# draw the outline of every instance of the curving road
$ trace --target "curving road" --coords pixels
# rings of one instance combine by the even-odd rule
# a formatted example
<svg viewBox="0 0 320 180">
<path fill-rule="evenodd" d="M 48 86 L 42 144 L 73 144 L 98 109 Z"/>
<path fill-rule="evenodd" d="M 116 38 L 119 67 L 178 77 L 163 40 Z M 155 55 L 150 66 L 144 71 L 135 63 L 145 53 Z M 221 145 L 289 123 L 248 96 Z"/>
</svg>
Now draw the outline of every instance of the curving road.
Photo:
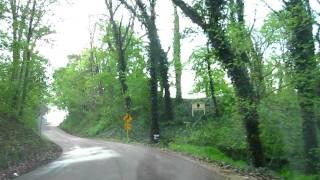
<svg viewBox="0 0 320 180">
<path fill-rule="evenodd" d="M 63 154 L 59 159 L 47 165 L 41 167 L 29 173 L 17 178 L 17 180 L 213 180 L 238 179 L 241 177 L 228 177 L 223 175 L 217 171 L 209 169 L 197 163 L 174 153 L 165 152 L 152 148 L 136 145 L 132 145 L 81 138 L 70 135 L 56 127 L 48 126 L 44 128 L 44 135 L 63 148 Z"/>
</svg>

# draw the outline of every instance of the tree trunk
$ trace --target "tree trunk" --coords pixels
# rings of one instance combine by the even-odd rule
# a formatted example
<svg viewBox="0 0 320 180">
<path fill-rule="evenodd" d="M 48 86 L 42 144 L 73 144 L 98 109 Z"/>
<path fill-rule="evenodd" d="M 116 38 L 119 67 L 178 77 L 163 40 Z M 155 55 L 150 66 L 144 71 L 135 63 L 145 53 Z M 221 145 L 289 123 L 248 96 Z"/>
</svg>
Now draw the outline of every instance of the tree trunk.
<svg viewBox="0 0 320 180">
<path fill-rule="evenodd" d="M 22 117 L 23 115 L 25 103 L 27 96 L 28 90 L 29 76 L 31 63 L 31 59 L 32 51 L 30 48 L 31 42 L 31 37 L 32 39 L 34 29 L 33 24 L 34 19 L 35 15 L 36 7 L 36 0 L 33 0 L 33 3 L 30 18 L 28 26 L 28 29 L 26 43 L 24 49 L 24 51 L 25 55 L 23 60 L 24 62 L 25 68 L 23 72 L 22 70 L 23 75 L 22 76 L 22 88 L 21 95 L 20 99 L 18 113 L 19 111 L 19 117 Z"/>
<path fill-rule="evenodd" d="M 318 112 L 320 111 L 320 81 L 318 77 L 316 89 L 317 101 L 318 103 L 317 108 Z M 318 132 L 320 132 L 320 113 L 319 113 L 318 113 L 317 122 L 318 128 Z M 318 74 L 320 74 L 319 71 Z M 320 77 L 320 75 L 317 76 Z"/>
<path fill-rule="evenodd" d="M 207 65 L 208 76 L 209 80 L 210 94 L 210 95 L 212 99 L 214 104 L 215 112 L 216 116 L 219 117 L 221 116 L 219 109 L 219 108 L 215 94 L 215 90 L 214 81 L 212 76 L 212 72 L 210 59 L 209 50 L 209 44 L 207 44 L 207 52 L 208 54 L 205 60 Z"/>
<path fill-rule="evenodd" d="M 159 63 L 159 54 L 157 53 L 159 49 L 154 45 L 152 45 L 157 43 L 153 41 L 155 41 L 158 39 L 154 39 L 153 36 L 149 37 L 150 41 L 149 50 L 149 56 L 150 70 L 149 68 L 150 74 L 150 86 L 151 106 L 151 115 L 150 132 L 150 136 L 151 142 L 156 143 L 158 141 L 155 137 L 160 134 L 160 130 L 158 120 L 158 86 L 157 75 L 157 71 L 156 66 L 157 68 L 157 63 Z"/>
<path fill-rule="evenodd" d="M 253 86 L 250 81 L 249 75 L 246 67 L 241 63 L 231 62 L 238 57 L 232 57 L 232 52 L 230 48 L 228 48 L 226 41 L 220 41 L 212 37 L 219 37 L 217 34 L 210 33 L 209 36 L 212 41 L 218 42 L 219 45 L 212 43 L 220 48 L 216 48 L 218 55 L 225 66 L 232 81 L 236 91 L 236 95 L 238 100 L 238 107 L 244 123 L 247 135 L 247 141 L 249 146 L 249 150 L 251 154 L 253 159 L 253 163 L 256 167 L 260 167 L 264 166 L 264 157 L 261 140 L 260 141 L 259 118 L 257 110 L 257 106 L 255 96 L 256 95 L 254 91 Z M 221 39 L 224 39 L 224 37 L 220 37 Z"/>
<path fill-rule="evenodd" d="M 30 63 L 31 59 L 31 52 L 28 48 L 26 57 L 27 59 L 26 66 L 23 79 L 23 83 L 21 97 L 19 108 L 19 117 L 23 117 L 24 108 L 27 96 L 28 90 L 30 67 L 31 61 Z"/>
<path fill-rule="evenodd" d="M 255 90 L 257 103 L 261 102 L 260 101 L 263 97 L 265 93 L 265 88 L 263 70 L 263 56 L 255 47 L 253 42 L 251 38 L 251 35 L 246 28 L 244 16 L 244 1 L 242 0 L 236 0 L 235 4 L 231 4 L 236 7 L 232 7 L 231 11 L 235 11 L 231 14 L 234 16 L 236 15 L 236 17 L 231 17 L 231 22 L 237 25 L 240 32 L 240 39 L 244 40 L 245 43 L 248 43 L 248 49 L 242 49 L 238 56 L 240 56 L 242 60 L 244 60 L 250 64 L 249 68 L 250 70 L 250 75 L 254 90 Z M 251 60 L 248 56 L 248 53 L 249 54 L 253 55 L 252 56 Z"/>
<path fill-rule="evenodd" d="M 173 115 L 172 104 L 170 94 L 170 86 L 168 80 L 168 63 L 167 59 L 166 54 L 162 48 L 160 42 L 158 34 L 156 29 L 155 22 L 152 23 L 151 22 L 147 28 L 148 32 L 148 37 L 150 41 L 150 45 L 151 51 L 150 49 L 151 56 L 155 59 L 159 66 L 159 73 L 165 93 L 164 94 L 164 100 L 166 121 L 173 120 L 174 116 Z"/>
<path fill-rule="evenodd" d="M 156 65 L 157 63 L 156 58 L 153 53 L 149 52 L 149 56 L 150 70 L 149 68 L 150 74 L 150 86 L 151 106 L 151 113 L 150 132 L 150 138 L 151 142 L 156 143 L 157 143 L 158 140 L 154 137 L 161 134 L 160 133 L 158 121 L 158 85 L 157 76 Z M 152 47 L 150 44 L 150 48 L 149 51 L 152 51 Z"/>
<path fill-rule="evenodd" d="M 13 109 L 17 111 L 13 113 L 16 119 L 19 114 L 19 110 L 21 106 L 21 95 L 23 92 L 22 85 L 23 87 L 23 76 L 25 65 L 25 61 L 23 61 L 21 65 L 20 63 L 22 46 L 21 44 L 24 31 L 25 33 L 26 27 L 26 19 L 30 9 L 29 7 L 32 0 L 28 0 L 25 6 L 19 6 L 19 2 L 18 5 L 16 0 L 10 0 L 10 6 L 12 17 L 12 38 L 13 36 L 12 43 L 12 58 L 13 64 L 12 62 L 11 79 L 10 77 L 11 84 L 12 100 L 11 104 L 12 108 Z M 19 11 L 21 12 L 20 19 L 19 18 Z M 23 56 L 25 56 L 25 52 L 23 52 Z"/>
<path fill-rule="evenodd" d="M 254 84 L 256 92 L 257 102 L 258 104 L 265 95 L 266 89 L 266 86 L 264 81 L 263 64 L 263 55 L 256 51 L 252 45 L 252 51 L 253 55 L 252 64 L 253 67 L 251 67 L 251 74 Z"/>
<path fill-rule="evenodd" d="M 315 106 L 314 102 L 315 96 L 315 75 L 317 71 L 317 66 L 315 58 L 315 48 L 313 36 L 313 29 L 312 25 L 313 19 L 305 4 L 300 0 L 291 0 L 286 3 L 286 7 L 289 13 L 290 18 L 289 21 L 292 22 L 288 27 L 290 31 L 290 38 L 288 41 L 289 50 L 294 64 L 296 89 L 298 90 L 298 96 L 303 122 L 302 124 L 303 128 L 304 149 L 306 161 L 305 172 L 309 174 L 317 173 L 317 164 L 319 162 L 315 152 L 316 148 L 318 148 L 318 144 L 316 128 L 317 124 L 316 125 Z"/>
<path fill-rule="evenodd" d="M 19 92 L 18 85 L 19 87 L 18 76 L 19 76 L 18 73 L 20 62 L 20 47 L 18 39 L 18 30 L 19 26 L 18 17 L 18 9 L 16 0 L 10 0 L 10 6 L 12 17 L 12 64 L 11 76 L 10 80 L 11 86 L 12 98 L 11 103 L 12 109 L 16 109 L 16 107 L 18 103 L 18 96 Z"/>
<path fill-rule="evenodd" d="M 155 59 L 156 64 L 151 63 L 151 65 L 156 65 L 154 66 L 155 72 L 159 66 L 159 74 L 165 90 L 165 96 L 164 100 L 165 104 L 165 110 L 166 120 L 173 120 L 174 118 L 173 111 L 170 94 L 170 87 L 168 79 L 168 62 L 166 54 L 163 49 L 162 49 L 157 30 L 155 21 L 156 17 L 155 9 L 156 1 L 149 1 L 150 6 L 148 7 L 143 1 L 139 0 L 134 0 L 136 7 L 137 5 L 138 10 L 125 0 L 118 0 L 124 5 L 125 5 L 128 10 L 139 19 L 142 24 L 146 27 L 148 36 L 150 42 L 149 45 L 150 50 L 149 52 L 153 62 Z"/>
<path fill-rule="evenodd" d="M 217 56 L 227 70 L 230 77 L 235 88 L 238 101 L 238 107 L 244 123 L 246 130 L 250 154 L 252 155 L 253 164 L 257 167 L 265 166 L 264 157 L 261 140 L 260 141 L 259 119 L 256 104 L 255 94 L 245 63 L 249 61 L 249 57 L 245 54 L 241 58 L 235 54 L 232 50 L 230 43 L 227 39 L 224 31 L 222 27 L 223 25 L 221 21 L 223 18 L 222 12 L 224 8 L 225 1 L 221 0 L 217 1 L 206 0 L 206 5 L 208 9 L 209 17 L 209 24 L 204 20 L 205 18 L 201 16 L 191 7 L 181 0 L 173 0 L 174 3 L 181 8 L 186 15 L 191 18 L 191 20 L 202 28 L 208 36 L 211 44 L 215 49 Z"/>
<path fill-rule="evenodd" d="M 17 9 L 17 5 L 16 0 L 10 0 L 10 6 L 12 17 L 12 39 L 13 37 L 12 44 L 12 60 L 13 62 L 11 75 L 11 79 L 10 79 L 12 82 L 16 80 L 19 63 L 19 50 L 18 33 L 18 29 L 19 25 L 18 18 Z"/>
<path fill-rule="evenodd" d="M 122 36 L 122 26 L 117 24 L 114 18 L 114 14 L 115 12 L 112 5 L 112 0 L 108 1 L 106 0 L 106 4 L 109 11 L 109 15 L 110 17 L 109 19 L 112 26 L 112 29 L 113 37 L 116 48 L 118 63 L 118 70 L 119 80 L 121 87 L 125 102 L 125 105 L 127 112 L 130 112 L 131 106 L 131 98 L 128 94 L 128 86 L 126 82 L 127 78 L 126 79 L 127 69 L 126 48 L 126 44 L 128 44 L 130 40 L 130 37 L 128 37 L 128 33 L 123 34 Z M 129 32 L 130 30 L 130 26 L 128 26 L 126 30 L 124 31 Z"/>
<path fill-rule="evenodd" d="M 122 93 L 124 97 L 125 101 L 125 105 L 128 112 L 130 112 L 131 106 L 131 98 L 128 93 L 128 86 L 126 82 L 127 78 L 126 77 L 126 61 L 123 53 L 118 53 L 118 60 L 119 78 L 120 84 L 122 89 Z"/>
<path fill-rule="evenodd" d="M 157 63 L 163 64 L 162 57 L 166 53 L 161 54 L 161 47 L 158 36 L 155 24 L 155 14 L 154 10 L 155 6 L 155 1 L 151 1 L 154 3 L 150 3 L 150 7 L 151 15 L 147 13 L 145 6 L 140 0 L 135 0 L 135 4 L 138 6 L 139 10 L 135 8 L 128 4 L 128 2 L 124 0 L 120 0 L 121 3 L 125 5 L 128 10 L 138 18 L 143 23 L 146 28 L 148 32 L 149 41 L 149 61 L 150 67 L 149 65 L 150 79 L 150 88 L 151 110 L 150 133 L 150 139 L 152 143 L 157 143 L 160 137 L 160 131 L 158 121 L 158 94 L 157 67 Z M 170 93 L 165 96 L 170 98 L 166 98 L 165 100 L 170 108 L 169 113 L 172 112 L 171 105 Z M 170 92 L 169 91 L 168 80 L 167 82 L 167 88 L 166 93 Z M 162 78 L 167 80 L 165 76 L 161 76 L 165 78 Z M 165 110 L 168 110 L 167 105 Z M 161 72 L 163 73 L 162 69 L 160 68 Z"/>
<path fill-rule="evenodd" d="M 173 60 L 175 69 L 175 73 L 176 77 L 175 76 L 176 84 L 175 82 L 176 88 L 176 102 L 181 104 L 182 100 L 181 81 L 182 72 L 181 55 L 181 44 L 180 39 L 181 41 L 180 27 L 179 16 L 177 10 L 177 8 L 174 4 L 174 37 L 173 48 L 174 46 L 173 53 Z"/>
</svg>

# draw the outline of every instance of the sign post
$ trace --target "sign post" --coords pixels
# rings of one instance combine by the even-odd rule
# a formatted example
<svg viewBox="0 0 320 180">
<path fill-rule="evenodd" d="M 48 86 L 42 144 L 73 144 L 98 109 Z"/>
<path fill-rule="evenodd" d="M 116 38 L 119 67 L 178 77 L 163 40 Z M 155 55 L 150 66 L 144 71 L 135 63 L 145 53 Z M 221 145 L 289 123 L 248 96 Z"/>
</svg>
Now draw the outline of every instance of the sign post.
<svg viewBox="0 0 320 180">
<path fill-rule="evenodd" d="M 126 131 L 127 141 L 129 141 L 129 132 L 132 128 L 132 120 L 133 120 L 132 116 L 128 113 L 123 117 L 124 123 L 124 130 Z"/>
</svg>

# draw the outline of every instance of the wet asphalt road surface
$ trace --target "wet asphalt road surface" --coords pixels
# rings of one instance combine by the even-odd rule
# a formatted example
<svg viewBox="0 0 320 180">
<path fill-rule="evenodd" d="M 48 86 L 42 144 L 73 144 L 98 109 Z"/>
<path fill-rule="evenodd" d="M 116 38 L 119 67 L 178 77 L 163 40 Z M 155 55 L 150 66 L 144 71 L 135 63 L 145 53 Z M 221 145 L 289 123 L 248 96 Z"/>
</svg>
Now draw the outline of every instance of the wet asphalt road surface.
<svg viewBox="0 0 320 180">
<path fill-rule="evenodd" d="M 113 142 L 108 142 L 100 140 L 95 140 L 76 137 L 68 134 L 56 127 L 48 126 L 44 128 L 44 135 L 63 148 L 63 153 L 61 157 L 52 163 L 43 166 L 29 173 L 15 179 L 20 180 L 220 180 L 229 179 L 222 175 L 197 163 L 170 152 L 163 152 L 153 148 L 136 145 L 131 145 Z"/>
</svg>

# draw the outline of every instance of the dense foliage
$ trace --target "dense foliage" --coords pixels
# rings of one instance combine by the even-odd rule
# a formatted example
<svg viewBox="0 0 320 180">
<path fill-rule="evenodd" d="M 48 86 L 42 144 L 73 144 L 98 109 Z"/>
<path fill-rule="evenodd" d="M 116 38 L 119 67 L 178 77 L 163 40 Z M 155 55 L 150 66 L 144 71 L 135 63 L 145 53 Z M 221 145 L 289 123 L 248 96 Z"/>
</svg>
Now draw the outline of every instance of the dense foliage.
<svg viewBox="0 0 320 180">
<path fill-rule="evenodd" d="M 0 74 L 0 85 L 1 89 L 0 96 L 1 102 L 0 111 L 2 116 L 6 119 L 17 120 L 31 128 L 37 128 L 37 122 L 36 120 L 40 114 L 40 109 L 47 103 L 45 98 L 48 94 L 48 89 L 46 71 L 47 61 L 37 50 L 39 44 L 45 40 L 48 34 L 53 33 L 43 19 L 45 18 L 45 13 L 49 13 L 49 8 L 52 2 L 42 1 L 27 1 L 19 3 L 13 0 L 11 1 L 3 1 L 2 4 L 4 9 L 1 19 L 1 27 L 0 31 L 1 35 Z"/>
<path fill-rule="evenodd" d="M 125 96 L 130 96 L 132 102 L 131 109 L 135 119 L 140 119 L 145 120 L 149 118 L 146 112 L 150 112 L 150 104 L 148 100 L 148 78 L 146 74 L 146 65 L 143 47 L 140 41 L 133 36 L 128 47 L 126 55 L 127 63 L 127 71 L 123 74 L 118 73 L 117 62 L 117 53 L 111 44 L 114 43 L 113 38 L 111 34 L 106 33 L 101 42 L 105 48 L 94 48 L 86 50 L 80 55 L 70 56 L 70 61 L 67 67 L 57 70 L 54 74 L 54 91 L 57 97 L 56 102 L 60 108 L 67 109 L 69 114 L 63 126 L 75 132 L 86 129 L 85 133 L 91 135 L 96 135 L 102 132 L 107 128 L 111 129 L 115 128 L 118 132 L 122 126 L 122 118 L 127 111 L 125 100 Z M 121 86 L 118 79 L 125 75 L 128 91 L 123 95 Z M 94 53 L 94 63 L 90 62 L 90 54 Z M 94 71 L 92 71 L 92 64 L 95 66 Z M 111 28 L 107 24 L 106 29 Z"/>
</svg>

